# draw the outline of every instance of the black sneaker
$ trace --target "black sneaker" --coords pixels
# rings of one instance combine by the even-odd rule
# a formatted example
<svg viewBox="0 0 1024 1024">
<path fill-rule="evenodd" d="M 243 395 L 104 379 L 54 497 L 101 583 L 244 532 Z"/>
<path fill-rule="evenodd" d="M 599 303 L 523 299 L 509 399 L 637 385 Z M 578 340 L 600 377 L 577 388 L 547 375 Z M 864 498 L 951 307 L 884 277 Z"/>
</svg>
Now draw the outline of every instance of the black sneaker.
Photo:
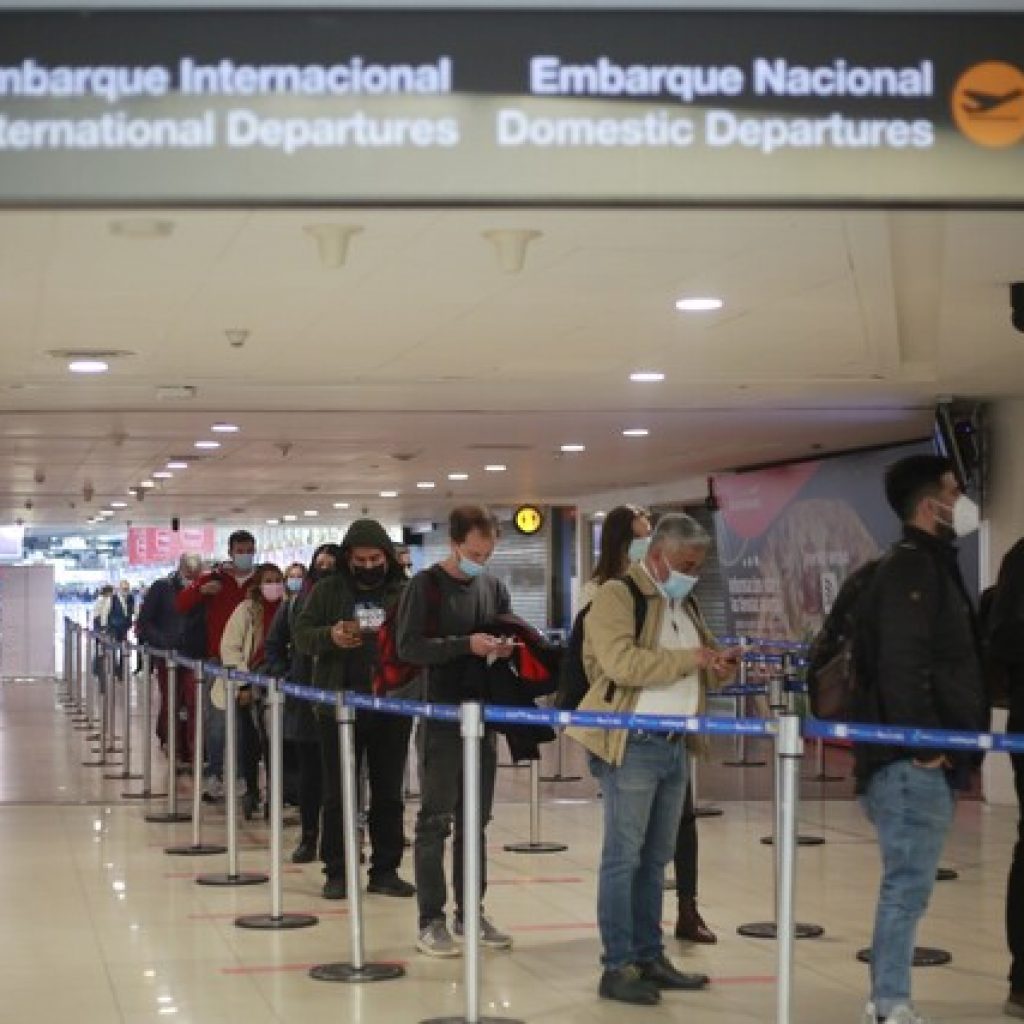
<svg viewBox="0 0 1024 1024">
<path fill-rule="evenodd" d="M 345 878 L 343 877 L 328 877 L 323 886 L 322 893 L 323 898 L 333 900 L 343 900 L 347 899 L 347 886 Z"/>
<path fill-rule="evenodd" d="M 636 1005 L 657 1005 L 662 999 L 657 985 L 643 977 L 638 967 L 634 965 L 628 965 L 618 970 L 605 970 L 599 983 L 599 996 L 603 998 Z"/>
<path fill-rule="evenodd" d="M 679 971 L 674 966 L 665 956 L 661 955 L 657 959 L 638 965 L 639 971 L 644 979 L 662 990 L 698 990 L 706 987 L 710 980 L 708 976 L 703 974 L 690 974 Z"/>
<path fill-rule="evenodd" d="M 309 863 L 315 859 L 316 853 L 317 841 L 315 837 L 303 837 L 291 855 L 291 861 L 296 864 Z"/>
<path fill-rule="evenodd" d="M 403 879 L 395 872 L 389 872 L 369 877 L 367 892 L 386 896 L 403 898 L 412 897 L 416 892 L 415 886 Z"/>
</svg>

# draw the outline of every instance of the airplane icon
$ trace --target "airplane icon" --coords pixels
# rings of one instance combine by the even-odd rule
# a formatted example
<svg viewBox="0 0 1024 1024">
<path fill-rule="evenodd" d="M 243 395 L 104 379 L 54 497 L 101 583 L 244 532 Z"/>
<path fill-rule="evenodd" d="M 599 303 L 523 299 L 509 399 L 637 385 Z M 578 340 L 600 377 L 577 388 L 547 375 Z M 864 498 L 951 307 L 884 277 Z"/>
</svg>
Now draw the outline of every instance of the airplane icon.
<svg viewBox="0 0 1024 1024">
<path fill-rule="evenodd" d="M 965 93 L 972 103 L 962 103 L 962 109 L 968 114 L 986 114 L 1013 101 L 1024 95 L 1024 90 L 1018 88 L 1004 94 L 1000 95 L 974 90 L 966 90 Z"/>
</svg>

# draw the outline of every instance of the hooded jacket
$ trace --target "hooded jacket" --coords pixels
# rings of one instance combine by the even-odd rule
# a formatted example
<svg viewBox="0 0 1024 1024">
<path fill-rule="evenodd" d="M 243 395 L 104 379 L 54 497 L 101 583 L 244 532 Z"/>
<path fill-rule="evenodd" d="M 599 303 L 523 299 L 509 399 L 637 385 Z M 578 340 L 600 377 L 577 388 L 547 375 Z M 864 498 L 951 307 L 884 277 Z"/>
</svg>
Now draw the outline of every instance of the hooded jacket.
<svg viewBox="0 0 1024 1024">
<path fill-rule="evenodd" d="M 292 629 L 295 647 L 304 654 L 315 657 L 313 680 L 315 686 L 334 691 L 348 690 L 369 693 L 374 659 L 376 655 L 376 640 L 373 632 L 364 632 L 362 647 L 340 649 L 331 638 L 331 629 L 338 621 L 356 619 L 357 606 L 363 601 L 377 601 L 385 614 L 399 599 L 408 581 L 395 553 L 393 543 L 380 523 L 371 519 L 359 519 L 350 526 L 341 545 L 342 555 L 339 571 L 316 584 L 295 619 Z M 361 587 L 348 569 L 348 559 L 352 550 L 358 547 L 378 548 L 386 554 L 387 572 L 381 585 L 372 589 Z"/>
</svg>

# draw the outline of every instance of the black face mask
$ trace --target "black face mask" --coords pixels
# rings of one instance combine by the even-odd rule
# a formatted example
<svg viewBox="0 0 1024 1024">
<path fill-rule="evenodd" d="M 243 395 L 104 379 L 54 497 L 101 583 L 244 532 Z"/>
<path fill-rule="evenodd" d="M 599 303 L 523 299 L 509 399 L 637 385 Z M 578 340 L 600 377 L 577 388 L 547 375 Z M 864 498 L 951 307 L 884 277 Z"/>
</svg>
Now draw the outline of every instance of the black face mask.
<svg viewBox="0 0 1024 1024">
<path fill-rule="evenodd" d="M 388 566 L 385 564 L 371 568 L 353 567 L 351 570 L 353 577 L 360 586 L 367 589 L 371 589 L 380 585 L 385 581 L 388 571 Z"/>
</svg>

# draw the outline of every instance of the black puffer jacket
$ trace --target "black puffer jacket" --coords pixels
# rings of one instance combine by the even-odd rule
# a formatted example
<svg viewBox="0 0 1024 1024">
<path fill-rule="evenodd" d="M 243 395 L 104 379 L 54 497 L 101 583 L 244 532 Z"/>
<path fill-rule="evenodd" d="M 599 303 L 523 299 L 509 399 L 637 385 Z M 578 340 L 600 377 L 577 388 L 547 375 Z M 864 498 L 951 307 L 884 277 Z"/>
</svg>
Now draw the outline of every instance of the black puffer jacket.
<svg viewBox="0 0 1024 1024">
<path fill-rule="evenodd" d="M 903 538 L 880 564 L 862 605 L 854 649 L 863 690 L 856 697 L 854 720 L 867 723 L 974 731 L 985 730 L 987 721 L 979 642 L 974 611 L 959 570 L 956 548 L 950 543 L 909 526 Z M 855 748 L 858 791 L 863 791 L 872 774 L 886 764 L 915 756 L 928 757 L 930 752 L 892 746 L 860 744 Z M 948 754 L 954 766 L 950 780 L 957 786 L 966 785 L 972 755 Z"/>
</svg>

